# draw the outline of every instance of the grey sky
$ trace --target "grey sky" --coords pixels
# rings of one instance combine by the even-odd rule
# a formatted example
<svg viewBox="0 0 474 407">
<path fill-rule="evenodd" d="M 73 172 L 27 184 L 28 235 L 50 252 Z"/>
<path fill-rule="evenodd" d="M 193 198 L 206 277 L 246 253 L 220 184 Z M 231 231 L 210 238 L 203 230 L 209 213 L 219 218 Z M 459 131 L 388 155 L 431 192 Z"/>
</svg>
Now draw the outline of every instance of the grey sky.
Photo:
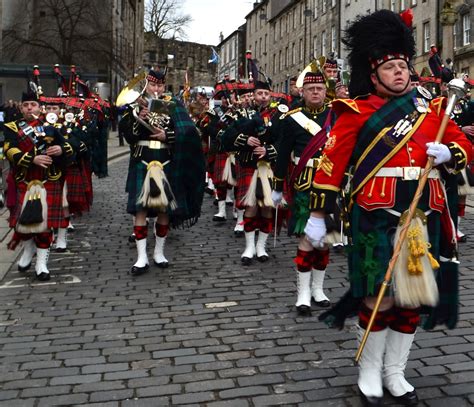
<svg viewBox="0 0 474 407">
<path fill-rule="evenodd" d="M 185 0 L 183 6 L 183 13 L 190 14 L 193 19 L 186 31 L 188 36 L 188 41 L 212 45 L 217 45 L 219 42 L 219 33 L 222 31 L 224 38 L 228 36 L 240 26 L 245 23 L 245 17 L 252 9 L 254 1 L 248 0 Z"/>
</svg>

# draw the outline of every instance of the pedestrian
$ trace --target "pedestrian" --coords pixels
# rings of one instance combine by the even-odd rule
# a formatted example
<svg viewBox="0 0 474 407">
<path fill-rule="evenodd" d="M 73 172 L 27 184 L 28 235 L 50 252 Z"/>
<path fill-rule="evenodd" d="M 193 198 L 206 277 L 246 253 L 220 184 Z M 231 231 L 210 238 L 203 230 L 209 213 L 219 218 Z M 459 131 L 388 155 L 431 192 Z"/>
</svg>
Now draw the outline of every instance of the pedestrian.
<svg viewBox="0 0 474 407">
<path fill-rule="evenodd" d="M 398 235 L 405 213 L 413 199 L 420 175 L 430 156 L 434 157 L 435 170 L 431 171 L 415 216 L 408 230 L 410 247 L 406 241 L 394 270 L 394 282 L 385 293 L 359 362 L 358 388 L 364 404 L 370 406 L 382 406 L 383 387 L 402 405 L 417 405 L 418 399 L 415 389 L 403 376 L 420 318 L 421 307 L 428 312 L 425 328 L 444 322 L 450 329 L 455 325 L 457 316 L 456 281 L 458 262 L 452 260 L 456 251 L 456 242 L 441 181 L 442 171 L 456 172 L 462 169 L 471 158 L 470 143 L 454 123 L 449 121 L 441 143 L 434 143 L 444 112 L 442 99 L 431 100 L 431 95 L 422 88 L 411 89 L 409 63 L 415 52 L 412 29 L 405 24 L 399 15 L 387 10 L 381 10 L 372 14 L 360 17 L 350 24 L 344 40 L 348 47 L 351 70 L 350 94 L 353 100 L 333 101 L 333 107 L 338 118 L 323 152 L 325 164 L 319 167 L 314 178 L 310 206 L 312 212 L 304 231 L 314 247 L 319 247 L 326 233 L 324 215 L 332 209 L 346 171 L 353 164 L 350 210 L 352 244 L 348 255 L 350 291 L 331 309 L 320 318 L 341 328 L 345 316 L 359 312 L 358 336 L 360 340 L 365 332 Z M 446 289 L 455 289 L 447 294 Z"/>
</svg>

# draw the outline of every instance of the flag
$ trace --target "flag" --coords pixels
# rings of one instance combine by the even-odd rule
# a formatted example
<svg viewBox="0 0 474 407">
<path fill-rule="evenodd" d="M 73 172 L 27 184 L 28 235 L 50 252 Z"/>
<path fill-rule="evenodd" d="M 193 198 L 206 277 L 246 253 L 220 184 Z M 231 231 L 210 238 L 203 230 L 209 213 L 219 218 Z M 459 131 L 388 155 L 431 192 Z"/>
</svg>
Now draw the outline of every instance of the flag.
<svg viewBox="0 0 474 407">
<path fill-rule="evenodd" d="M 217 64 L 218 63 L 220 58 L 218 54 L 214 48 L 212 47 L 211 46 L 212 53 L 210 59 L 209 58 L 208 63 L 213 63 Z"/>
</svg>

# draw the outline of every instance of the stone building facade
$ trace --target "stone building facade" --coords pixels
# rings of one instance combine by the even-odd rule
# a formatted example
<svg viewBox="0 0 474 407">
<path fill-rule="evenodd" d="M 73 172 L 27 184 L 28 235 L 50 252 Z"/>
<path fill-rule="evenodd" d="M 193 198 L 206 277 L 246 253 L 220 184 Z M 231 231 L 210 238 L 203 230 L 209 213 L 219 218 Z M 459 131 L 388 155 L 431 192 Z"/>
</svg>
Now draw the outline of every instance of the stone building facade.
<svg viewBox="0 0 474 407">
<path fill-rule="evenodd" d="M 227 37 L 225 39 L 221 37 L 221 40 L 217 47 L 217 51 L 219 56 L 218 69 L 217 77 L 218 81 L 222 80 L 226 75 L 231 79 L 239 79 L 243 80 L 246 79 L 245 62 L 246 40 L 245 36 L 246 30 L 246 26 L 245 24 L 241 26 Z"/>
<path fill-rule="evenodd" d="M 0 82 L 3 90 L 0 99 L 10 98 L 17 99 L 25 87 L 25 70 L 32 71 L 32 66 L 36 64 L 42 66 L 43 88 L 48 93 L 55 91 L 55 83 L 53 79 L 52 66 L 57 63 L 66 66 L 74 64 L 83 79 L 88 80 L 92 86 L 98 82 L 105 84 L 111 99 L 115 98 L 125 82 L 133 76 L 133 72 L 142 64 L 143 46 L 144 0 L 108 0 L 86 3 L 73 0 L 66 0 L 60 4 L 41 0 L 3 0 L 0 27 L 2 33 L 0 71 Z M 77 17 L 77 27 L 70 26 Z M 37 47 L 33 41 L 47 45 Z"/>
<path fill-rule="evenodd" d="M 217 68 L 215 64 L 210 64 L 209 59 L 212 54 L 212 47 L 207 45 L 170 39 L 165 39 L 159 38 L 150 33 L 145 33 L 143 64 L 146 67 L 153 67 L 162 69 L 167 66 L 167 91 L 176 94 L 185 87 L 185 83 L 186 71 L 188 76 L 188 80 L 191 87 L 200 86 L 214 86 L 216 79 Z"/>
<path fill-rule="evenodd" d="M 261 70 L 271 77 L 276 91 L 287 91 L 288 78 L 299 73 L 313 57 L 334 53 L 345 70 L 349 68 L 344 62 L 348 54 L 341 41 L 344 28 L 359 15 L 363 15 L 382 9 L 388 9 L 398 13 L 412 7 L 414 17 L 413 24 L 417 51 L 414 60 L 415 67 L 419 73 L 428 65 L 430 44 L 437 44 L 443 59 L 450 58 L 454 61 L 454 71 L 467 73 L 472 77 L 474 73 L 474 50 L 472 28 L 474 17 L 474 0 L 373 0 L 369 1 L 355 0 L 262 0 L 254 3 L 251 11 L 246 17 L 247 23 L 246 42 Z"/>
</svg>

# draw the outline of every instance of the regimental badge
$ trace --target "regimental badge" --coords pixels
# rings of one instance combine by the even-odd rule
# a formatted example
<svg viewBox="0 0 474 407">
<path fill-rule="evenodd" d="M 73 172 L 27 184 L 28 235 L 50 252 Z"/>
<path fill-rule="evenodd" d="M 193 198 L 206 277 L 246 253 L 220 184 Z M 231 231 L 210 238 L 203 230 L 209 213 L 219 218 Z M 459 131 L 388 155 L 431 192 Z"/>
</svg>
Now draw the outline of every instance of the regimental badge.
<svg viewBox="0 0 474 407">
<path fill-rule="evenodd" d="M 423 114 L 428 112 L 429 108 L 427 100 L 425 98 L 421 98 L 413 97 L 413 102 L 416 109 L 419 113 Z"/>
<path fill-rule="evenodd" d="M 278 106 L 278 111 L 282 113 L 287 113 L 289 111 L 289 107 L 287 105 L 281 104 L 279 105 Z"/>
<path fill-rule="evenodd" d="M 421 86 L 417 86 L 417 90 L 420 95 L 424 98 L 428 100 L 431 100 L 433 98 L 431 93 L 425 88 Z"/>
<path fill-rule="evenodd" d="M 333 148 L 335 146 L 336 142 L 336 135 L 334 134 L 332 134 L 327 140 L 324 148 L 327 150 L 329 150 Z"/>
</svg>

